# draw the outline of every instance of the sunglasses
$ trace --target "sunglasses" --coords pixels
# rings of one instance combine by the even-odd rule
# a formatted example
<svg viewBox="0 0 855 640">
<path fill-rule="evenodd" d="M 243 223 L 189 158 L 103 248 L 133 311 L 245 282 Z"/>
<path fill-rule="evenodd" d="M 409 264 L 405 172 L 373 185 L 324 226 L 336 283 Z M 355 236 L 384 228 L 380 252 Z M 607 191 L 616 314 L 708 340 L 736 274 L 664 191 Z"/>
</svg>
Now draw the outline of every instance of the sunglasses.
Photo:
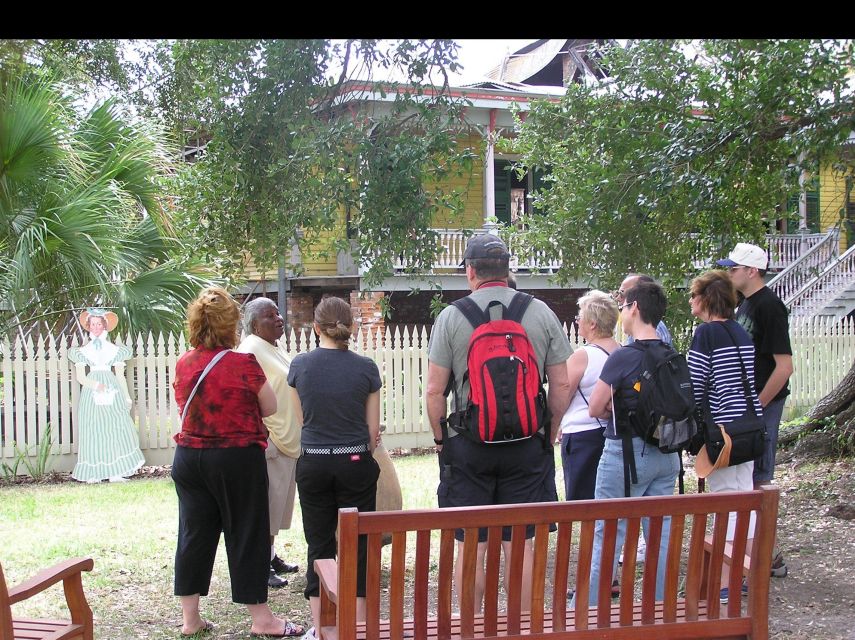
<svg viewBox="0 0 855 640">
<path fill-rule="evenodd" d="M 621 311 L 625 308 L 631 306 L 637 302 L 635 301 L 631 302 L 628 302 L 618 306 L 619 311 Z"/>
</svg>

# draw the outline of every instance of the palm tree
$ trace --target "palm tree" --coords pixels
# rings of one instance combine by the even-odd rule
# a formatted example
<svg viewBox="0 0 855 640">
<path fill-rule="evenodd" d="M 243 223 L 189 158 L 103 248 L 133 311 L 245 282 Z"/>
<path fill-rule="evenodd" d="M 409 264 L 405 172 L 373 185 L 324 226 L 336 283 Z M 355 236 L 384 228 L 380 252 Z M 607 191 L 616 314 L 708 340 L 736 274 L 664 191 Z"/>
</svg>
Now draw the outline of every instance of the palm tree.
<svg viewBox="0 0 855 640">
<path fill-rule="evenodd" d="M 180 241 L 172 237 L 170 214 L 163 204 L 167 200 L 163 185 L 171 166 L 163 135 L 150 124 L 128 123 L 115 102 L 100 104 L 80 118 L 57 86 L 46 80 L 0 76 L 0 330 L 27 329 L 43 322 L 56 331 L 75 315 L 68 313 L 89 305 L 115 307 L 125 331 L 179 329 L 185 305 L 212 278 L 206 269 L 186 258 Z"/>
</svg>

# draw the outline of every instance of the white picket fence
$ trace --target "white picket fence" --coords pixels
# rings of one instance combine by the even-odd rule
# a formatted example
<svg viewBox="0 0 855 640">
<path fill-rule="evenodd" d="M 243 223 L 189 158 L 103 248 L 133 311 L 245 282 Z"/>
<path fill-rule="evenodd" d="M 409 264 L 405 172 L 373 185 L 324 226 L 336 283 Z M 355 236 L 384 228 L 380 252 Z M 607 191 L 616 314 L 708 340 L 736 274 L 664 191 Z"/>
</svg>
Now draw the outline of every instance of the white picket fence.
<svg viewBox="0 0 855 640">
<path fill-rule="evenodd" d="M 67 358 L 68 348 L 78 344 L 76 338 L 62 337 L 0 343 L 0 463 L 12 464 L 19 451 L 34 455 L 50 425 L 53 470 L 70 470 L 75 462 L 77 449 L 76 409 L 80 390 L 73 364 Z M 385 426 L 384 439 L 388 447 L 429 446 L 432 438 L 423 409 L 423 382 L 426 378 L 428 329 L 422 327 L 412 330 L 359 331 L 354 340 L 353 350 L 371 358 L 378 364 L 383 382 L 381 393 L 381 420 Z M 148 336 L 117 338 L 118 343 L 133 345 L 134 356 L 127 362 L 126 377 L 133 402 L 132 415 L 138 425 L 141 448 L 149 465 L 171 463 L 174 444 L 172 437 L 180 424 L 171 384 L 177 357 L 186 350 L 184 336 Z M 832 389 L 845 375 L 855 359 L 855 321 L 851 319 L 836 323 L 824 318 L 814 318 L 792 325 L 791 330 L 795 372 L 790 384 L 792 392 L 788 408 L 789 415 L 803 412 Z M 296 335 L 292 332 L 284 350 L 289 356 L 315 348 L 313 337 L 307 332 Z M 571 342 L 577 347 L 575 332 L 571 331 Z"/>
</svg>

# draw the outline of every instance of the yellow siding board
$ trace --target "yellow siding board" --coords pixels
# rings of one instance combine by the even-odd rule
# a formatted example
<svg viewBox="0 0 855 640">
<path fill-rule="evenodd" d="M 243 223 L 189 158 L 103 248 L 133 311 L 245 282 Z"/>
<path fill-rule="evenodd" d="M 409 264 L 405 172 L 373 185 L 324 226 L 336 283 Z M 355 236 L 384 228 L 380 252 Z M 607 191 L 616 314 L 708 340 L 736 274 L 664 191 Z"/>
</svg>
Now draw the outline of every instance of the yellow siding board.
<svg viewBox="0 0 855 640">
<path fill-rule="evenodd" d="M 302 260 L 305 276 L 337 276 L 337 254 L 334 244 L 335 240 L 343 235 L 344 231 L 343 226 L 334 230 L 325 230 L 318 233 L 317 238 L 302 255 Z"/>
<path fill-rule="evenodd" d="M 452 176 L 441 184 L 450 190 L 455 189 L 461 191 L 464 209 L 462 213 L 453 214 L 447 210 L 440 210 L 433 218 L 432 225 L 436 228 L 480 228 L 483 224 L 484 157 L 484 139 L 477 134 L 465 135 L 458 140 L 458 148 L 462 150 L 468 148 L 472 150 L 475 156 L 472 162 L 470 171 L 460 176 Z"/>
<path fill-rule="evenodd" d="M 825 162 L 821 164 L 820 175 L 820 224 L 823 231 L 837 224 L 841 215 L 841 210 L 845 210 L 845 174 L 834 170 L 832 162 Z M 841 230 L 840 245 L 841 252 L 845 251 L 847 244 L 845 224 Z"/>
</svg>

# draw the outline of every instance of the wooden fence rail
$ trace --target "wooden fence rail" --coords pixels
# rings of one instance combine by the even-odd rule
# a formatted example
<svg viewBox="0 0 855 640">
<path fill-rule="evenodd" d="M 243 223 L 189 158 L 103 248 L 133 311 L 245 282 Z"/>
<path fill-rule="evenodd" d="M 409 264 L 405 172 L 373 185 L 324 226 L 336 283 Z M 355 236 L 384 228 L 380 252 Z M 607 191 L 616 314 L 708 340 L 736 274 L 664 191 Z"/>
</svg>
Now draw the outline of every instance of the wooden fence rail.
<svg viewBox="0 0 855 640">
<path fill-rule="evenodd" d="M 67 358 L 68 348 L 79 345 L 75 337 L 61 336 L 0 343 L 0 461 L 11 465 L 20 452 L 35 454 L 50 424 L 52 461 L 51 470 L 66 471 L 73 467 L 77 451 L 76 409 L 80 390 L 73 364 Z M 384 438 L 389 447 L 430 446 L 432 438 L 423 409 L 423 383 L 426 377 L 428 328 L 423 326 L 413 329 L 359 330 L 354 340 L 354 351 L 371 358 L 378 364 L 383 382 L 381 393 L 381 420 L 386 428 Z M 171 385 L 177 357 L 187 349 L 183 335 L 119 336 L 117 343 L 132 345 L 134 355 L 127 363 L 125 375 L 133 402 L 132 415 L 138 425 L 141 448 L 149 465 L 171 463 L 174 444 L 172 437 L 180 423 Z M 789 416 L 802 413 L 828 392 L 843 378 L 855 359 L 855 318 L 836 322 L 821 317 L 796 322 L 791 328 L 795 372 L 790 384 L 792 393 L 788 406 Z M 292 333 L 280 348 L 289 356 L 315 348 L 314 337 L 308 332 Z M 571 341 L 578 348 L 575 331 L 570 331 Z"/>
</svg>

